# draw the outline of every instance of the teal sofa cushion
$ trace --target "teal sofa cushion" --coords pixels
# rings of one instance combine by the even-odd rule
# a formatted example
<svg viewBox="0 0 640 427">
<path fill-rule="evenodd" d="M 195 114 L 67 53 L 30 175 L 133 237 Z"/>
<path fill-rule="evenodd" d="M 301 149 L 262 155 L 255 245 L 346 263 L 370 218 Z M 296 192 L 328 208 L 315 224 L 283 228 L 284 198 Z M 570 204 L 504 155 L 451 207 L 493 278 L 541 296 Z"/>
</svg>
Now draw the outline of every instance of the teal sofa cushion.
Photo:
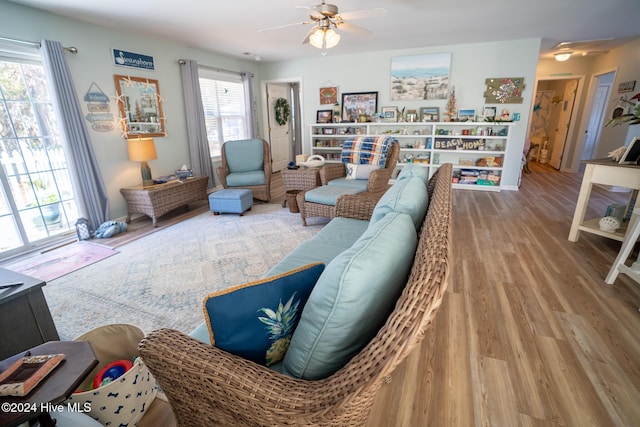
<svg viewBox="0 0 640 427">
<path fill-rule="evenodd" d="M 358 194 L 366 190 L 357 187 L 330 185 L 321 186 L 305 192 L 305 201 L 315 203 L 326 205 L 335 206 L 339 197 L 343 195 L 349 195 Z"/>
<path fill-rule="evenodd" d="M 386 191 L 374 207 L 370 221 L 372 224 L 382 219 L 390 212 L 401 212 L 409 215 L 417 230 L 421 226 L 428 207 L 428 193 L 426 187 L 421 178 L 417 177 L 410 177 L 397 181 L 394 185 Z"/>
<path fill-rule="evenodd" d="M 314 236 L 310 240 L 304 241 L 267 272 L 266 277 L 280 274 L 311 263 L 320 262 L 327 264 L 345 250 L 351 247 L 360 237 L 366 230 L 369 225 L 369 221 L 360 220 L 351 218 L 336 217 L 326 225 Z"/>
<path fill-rule="evenodd" d="M 226 141 L 223 146 L 226 156 L 227 164 L 231 173 L 240 172 L 246 172 L 260 170 L 264 170 L 264 148 L 263 141 L 259 139 L 250 139 L 246 140 Z"/>
<path fill-rule="evenodd" d="M 208 295 L 204 300 L 203 305 L 204 314 L 210 335 L 210 343 L 225 351 L 267 366 L 282 359 L 287 349 L 301 312 L 316 282 L 324 269 L 324 264 L 316 263 L 276 276 L 237 286 Z"/>
<path fill-rule="evenodd" d="M 416 230 L 410 217 L 401 213 L 391 213 L 369 227 L 356 243 L 329 263 L 313 289 L 305 307 L 283 363 L 283 372 L 291 376 L 308 380 L 315 380 L 327 377 L 342 367 L 370 341 L 382 326 L 391 312 L 406 282 L 414 257 L 417 244 Z"/>
<path fill-rule="evenodd" d="M 261 169 L 262 170 L 258 170 L 246 172 L 233 172 L 226 176 L 227 185 L 230 187 L 247 186 L 264 185 L 266 181 L 265 172 Z"/>
<path fill-rule="evenodd" d="M 413 163 L 410 163 L 403 166 L 400 172 L 397 177 L 396 181 L 400 181 L 412 177 L 417 177 L 421 179 L 427 186 L 429 178 L 429 170 L 427 167 L 423 167 Z"/>
<path fill-rule="evenodd" d="M 341 177 L 329 181 L 327 184 L 329 186 L 344 186 L 354 188 L 361 189 L 361 191 L 366 191 L 368 187 L 368 179 L 348 179 L 345 177 Z"/>
</svg>

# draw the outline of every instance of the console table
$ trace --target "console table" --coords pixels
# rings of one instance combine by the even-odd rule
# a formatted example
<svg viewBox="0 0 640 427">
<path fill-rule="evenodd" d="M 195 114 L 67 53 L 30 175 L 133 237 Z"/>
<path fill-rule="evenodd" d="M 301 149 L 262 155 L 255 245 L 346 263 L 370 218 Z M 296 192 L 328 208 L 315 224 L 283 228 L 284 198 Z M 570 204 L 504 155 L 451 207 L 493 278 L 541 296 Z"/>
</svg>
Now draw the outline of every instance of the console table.
<svg viewBox="0 0 640 427">
<path fill-rule="evenodd" d="M 48 341 L 59 340 L 59 336 L 41 287 L 46 285 L 45 281 L 9 270 L 0 267 L 0 285 L 6 285 L 12 283 L 22 283 L 22 285 L 0 290 L 0 360 Z"/>
<path fill-rule="evenodd" d="M 186 206 L 191 202 L 207 199 L 207 191 L 208 177 L 204 176 L 198 177 L 190 177 L 183 181 L 174 181 L 164 184 L 159 184 L 151 186 L 137 186 L 119 189 L 124 198 L 128 206 L 127 223 L 131 221 L 131 216 L 136 213 L 141 213 L 149 216 L 152 220 L 154 228 L 157 226 L 157 218 L 179 207 Z"/>
<path fill-rule="evenodd" d="M 640 166 L 634 165 L 621 165 L 608 158 L 604 159 L 590 160 L 585 162 L 586 166 L 576 206 L 568 240 L 574 242 L 578 240 L 581 231 L 592 233 L 604 237 L 620 241 L 624 241 L 626 229 L 617 230 L 614 234 L 600 230 L 599 225 L 600 218 L 596 218 L 585 220 L 585 216 L 588 202 L 593 184 L 599 184 L 627 188 L 634 190 L 640 190 Z"/>
</svg>

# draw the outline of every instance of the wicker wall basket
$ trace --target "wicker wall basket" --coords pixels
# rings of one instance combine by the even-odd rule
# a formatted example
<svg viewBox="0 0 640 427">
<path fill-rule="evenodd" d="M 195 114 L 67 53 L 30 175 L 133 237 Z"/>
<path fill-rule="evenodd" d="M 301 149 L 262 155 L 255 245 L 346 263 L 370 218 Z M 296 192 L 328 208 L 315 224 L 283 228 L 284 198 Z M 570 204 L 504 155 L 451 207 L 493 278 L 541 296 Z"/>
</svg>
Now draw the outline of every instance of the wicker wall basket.
<svg viewBox="0 0 640 427">
<path fill-rule="evenodd" d="M 89 341 L 100 363 L 77 390 L 87 390 L 73 393 L 68 401 L 80 404 L 90 403 L 91 409 L 89 415 L 104 425 L 113 426 L 127 425 L 132 427 L 138 423 L 157 394 L 158 390 L 156 381 L 137 353 L 137 345 L 144 336 L 143 331 L 136 326 L 125 324 L 111 324 L 94 329 L 76 339 Z M 134 361 L 133 366 L 121 376 L 112 382 L 95 389 L 89 390 L 95 376 L 103 367 L 112 362 L 123 359 Z"/>
</svg>

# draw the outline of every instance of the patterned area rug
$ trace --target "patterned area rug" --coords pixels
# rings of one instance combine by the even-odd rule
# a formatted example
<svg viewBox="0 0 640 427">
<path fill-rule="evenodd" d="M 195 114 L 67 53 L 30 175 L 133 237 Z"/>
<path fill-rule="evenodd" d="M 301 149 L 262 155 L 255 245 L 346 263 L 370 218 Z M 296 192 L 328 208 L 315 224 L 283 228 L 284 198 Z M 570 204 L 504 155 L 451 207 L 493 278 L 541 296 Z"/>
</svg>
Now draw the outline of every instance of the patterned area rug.
<svg viewBox="0 0 640 427">
<path fill-rule="evenodd" d="M 243 216 L 227 214 L 215 216 L 207 212 L 119 247 L 120 253 L 90 266 L 49 282 L 43 289 L 60 337 L 71 339 L 101 325 L 113 323 L 132 323 L 147 332 L 164 326 L 189 333 L 204 320 L 202 309 L 203 298 L 210 293 L 259 278 L 301 242 L 311 238 L 323 225 L 302 226 L 299 214 L 294 214 L 276 204 L 257 204 Z"/>
<path fill-rule="evenodd" d="M 12 264 L 5 266 L 7 269 L 41 279 L 48 282 L 52 280 L 63 276 L 99 261 L 112 256 L 119 252 L 107 247 L 89 242 L 76 242 L 50 251 L 45 253 L 36 255 Z"/>
</svg>

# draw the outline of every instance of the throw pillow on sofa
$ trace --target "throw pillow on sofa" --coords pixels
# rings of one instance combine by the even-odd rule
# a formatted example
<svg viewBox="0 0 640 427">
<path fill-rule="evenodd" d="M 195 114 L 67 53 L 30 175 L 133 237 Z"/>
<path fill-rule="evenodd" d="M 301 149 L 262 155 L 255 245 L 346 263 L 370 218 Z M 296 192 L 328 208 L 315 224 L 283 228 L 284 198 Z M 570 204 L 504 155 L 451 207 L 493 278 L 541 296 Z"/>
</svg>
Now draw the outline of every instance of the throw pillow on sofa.
<svg viewBox="0 0 640 427">
<path fill-rule="evenodd" d="M 282 359 L 287 349 L 303 308 L 315 284 L 325 267 L 324 263 L 315 263 L 275 276 L 240 285 L 206 296 L 203 303 L 204 314 L 210 336 L 211 344 L 228 352 L 267 366 Z"/>
<path fill-rule="evenodd" d="M 426 185 L 429 180 L 429 169 L 425 167 L 420 166 L 414 163 L 410 163 L 403 166 L 396 180 L 399 181 L 412 177 L 417 177 L 421 179 Z"/>
<path fill-rule="evenodd" d="M 380 169 L 380 166 L 376 165 L 366 164 L 360 164 L 346 163 L 346 174 L 345 179 L 350 180 L 359 179 L 364 180 L 368 180 L 371 173 L 376 170 Z"/>
<path fill-rule="evenodd" d="M 376 223 L 371 224 L 357 242 L 330 262 L 314 287 L 303 311 L 282 366 L 284 373 L 297 378 L 315 380 L 327 377 L 342 367 L 372 339 L 387 319 L 404 287 L 413 261 L 417 244 L 416 231 L 410 216 L 400 213 L 391 213 Z"/>
</svg>

